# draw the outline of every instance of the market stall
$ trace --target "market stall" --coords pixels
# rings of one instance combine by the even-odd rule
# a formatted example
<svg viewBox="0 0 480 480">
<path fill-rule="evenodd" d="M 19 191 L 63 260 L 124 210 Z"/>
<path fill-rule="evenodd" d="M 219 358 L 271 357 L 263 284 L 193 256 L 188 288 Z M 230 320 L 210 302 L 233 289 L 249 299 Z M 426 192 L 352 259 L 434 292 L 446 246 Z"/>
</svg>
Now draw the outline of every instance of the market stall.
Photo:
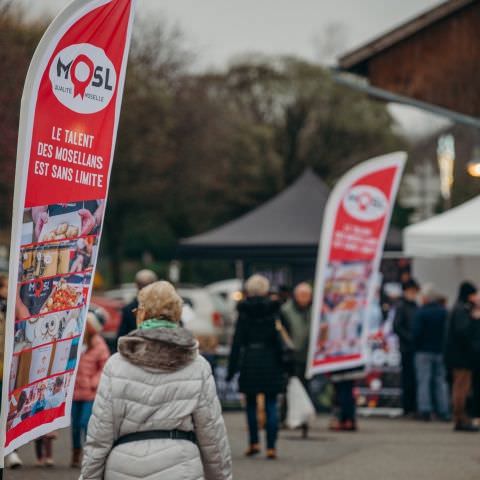
<svg viewBox="0 0 480 480">
<path fill-rule="evenodd" d="M 413 257 L 413 273 L 420 282 L 433 282 L 439 290 L 447 296 L 451 303 L 455 298 L 457 289 L 460 282 L 467 279 L 480 284 L 480 222 L 478 222 L 478 214 L 480 210 L 480 195 L 471 200 L 455 208 L 424 221 L 411 226 L 404 230 L 404 251 L 406 256 Z"/>
</svg>

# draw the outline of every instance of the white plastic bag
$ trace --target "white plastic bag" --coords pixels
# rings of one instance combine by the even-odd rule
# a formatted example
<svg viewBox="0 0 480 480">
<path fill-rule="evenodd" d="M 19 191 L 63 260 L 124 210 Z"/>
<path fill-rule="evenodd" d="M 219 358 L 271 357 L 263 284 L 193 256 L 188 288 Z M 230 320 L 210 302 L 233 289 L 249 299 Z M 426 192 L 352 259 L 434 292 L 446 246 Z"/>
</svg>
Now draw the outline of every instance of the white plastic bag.
<svg viewBox="0 0 480 480">
<path fill-rule="evenodd" d="M 293 429 L 300 427 L 302 425 L 307 423 L 315 417 L 315 408 L 306 391 L 298 377 L 290 377 L 287 389 L 287 413 L 286 424 L 288 428 Z"/>
</svg>

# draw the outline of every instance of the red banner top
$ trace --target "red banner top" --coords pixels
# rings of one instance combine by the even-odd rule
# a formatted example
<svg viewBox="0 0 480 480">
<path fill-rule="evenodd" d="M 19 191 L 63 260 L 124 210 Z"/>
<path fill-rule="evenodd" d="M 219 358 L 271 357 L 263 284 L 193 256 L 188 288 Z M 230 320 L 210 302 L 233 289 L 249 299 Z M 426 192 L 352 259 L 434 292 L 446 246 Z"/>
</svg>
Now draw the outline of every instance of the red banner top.
<svg viewBox="0 0 480 480">
<path fill-rule="evenodd" d="M 117 105 L 118 80 L 120 76 L 127 36 L 131 4 L 130 0 L 115 0 L 93 10 L 72 25 L 59 41 L 44 70 L 39 87 L 35 110 L 25 207 L 94 199 L 105 198 L 107 189 L 114 131 L 118 114 Z"/>
<path fill-rule="evenodd" d="M 345 193 L 343 200 L 339 206 L 334 226 L 330 259 L 333 261 L 338 260 L 344 261 L 367 260 L 373 260 L 378 252 L 378 247 L 385 224 L 389 219 L 392 200 L 392 192 L 395 177 L 398 172 L 398 167 L 390 167 L 367 174 L 356 181 Z"/>
</svg>

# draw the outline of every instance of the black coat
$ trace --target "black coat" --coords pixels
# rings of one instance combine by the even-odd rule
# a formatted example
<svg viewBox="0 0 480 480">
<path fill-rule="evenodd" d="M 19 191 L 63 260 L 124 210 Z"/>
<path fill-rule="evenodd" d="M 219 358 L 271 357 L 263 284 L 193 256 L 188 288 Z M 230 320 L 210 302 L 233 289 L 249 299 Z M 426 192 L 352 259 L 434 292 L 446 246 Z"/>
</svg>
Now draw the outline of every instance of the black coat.
<svg viewBox="0 0 480 480">
<path fill-rule="evenodd" d="M 286 377 L 281 363 L 280 348 L 275 323 L 279 313 L 279 304 L 264 297 L 250 297 L 238 305 L 238 318 L 233 342 L 229 361 L 228 378 L 232 378 L 235 373 L 240 372 L 239 388 L 242 393 L 249 394 L 277 394 L 285 391 Z"/>
<path fill-rule="evenodd" d="M 448 325 L 446 352 L 446 362 L 448 367 L 455 369 L 472 369 L 476 368 L 478 359 L 480 355 L 480 320 L 473 320 L 471 313 L 471 304 L 459 301 L 452 310 L 449 320 Z"/>
<path fill-rule="evenodd" d="M 401 352 L 406 353 L 414 351 L 413 334 L 413 323 L 414 317 L 418 308 L 417 304 L 404 298 L 402 298 L 395 307 L 395 313 L 393 329 L 399 338 Z"/>
<path fill-rule="evenodd" d="M 133 312 L 134 309 L 138 308 L 138 301 L 136 297 L 134 300 L 122 308 L 121 322 L 117 333 L 117 337 L 125 336 L 133 330 L 137 329 L 136 316 Z"/>
<path fill-rule="evenodd" d="M 472 343 L 471 341 L 472 351 L 471 353 L 472 357 L 472 369 L 476 371 L 480 371 L 480 320 L 473 320 L 471 328 L 471 335 Z"/>
</svg>

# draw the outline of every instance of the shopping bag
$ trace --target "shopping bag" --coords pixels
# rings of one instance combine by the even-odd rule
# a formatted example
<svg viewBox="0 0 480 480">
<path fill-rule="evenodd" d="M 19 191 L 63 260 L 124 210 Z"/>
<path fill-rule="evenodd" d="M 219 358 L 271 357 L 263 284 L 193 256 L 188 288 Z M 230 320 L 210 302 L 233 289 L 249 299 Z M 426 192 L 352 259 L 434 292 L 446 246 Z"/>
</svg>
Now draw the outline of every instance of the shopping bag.
<svg viewBox="0 0 480 480">
<path fill-rule="evenodd" d="M 293 429 L 300 427 L 302 425 L 307 423 L 315 417 L 315 408 L 307 392 L 298 377 L 290 377 L 287 389 L 287 413 L 286 424 L 288 428 Z"/>
</svg>

